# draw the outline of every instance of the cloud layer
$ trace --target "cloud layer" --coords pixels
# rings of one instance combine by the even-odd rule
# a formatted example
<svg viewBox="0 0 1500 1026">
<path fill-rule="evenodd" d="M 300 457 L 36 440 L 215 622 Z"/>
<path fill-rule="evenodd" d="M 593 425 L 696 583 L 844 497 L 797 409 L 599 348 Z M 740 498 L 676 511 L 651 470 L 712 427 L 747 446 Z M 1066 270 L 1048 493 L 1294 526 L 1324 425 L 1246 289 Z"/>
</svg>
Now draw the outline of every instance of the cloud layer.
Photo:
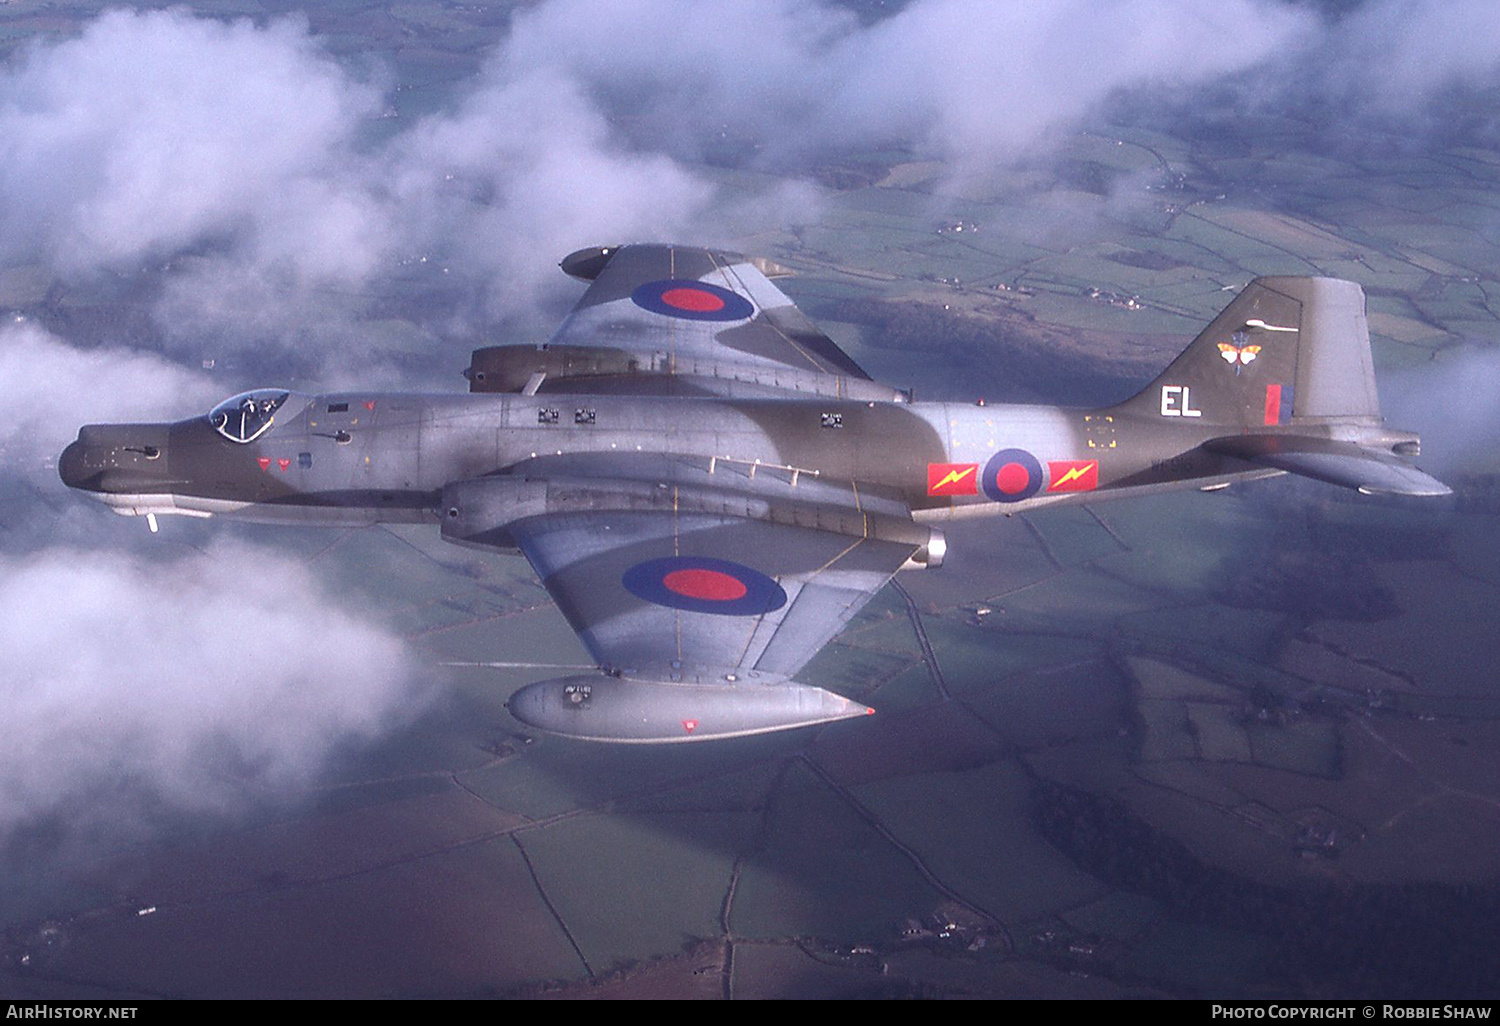
<svg viewBox="0 0 1500 1026">
<path fill-rule="evenodd" d="M 207 409 L 221 397 L 204 375 L 189 370 L 156 354 L 115 346 L 87 350 L 72 346 L 33 323 L 22 321 L 0 326 L 0 382 L 4 383 L 6 401 L 0 423 L 0 450 L 5 453 L 8 472 L 33 472 L 72 440 L 81 424 L 182 418 Z"/>
<path fill-rule="evenodd" d="M 314 334 L 359 357 L 358 333 L 346 330 L 392 278 L 452 268 L 472 294 L 455 305 L 468 326 L 525 313 L 562 284 L 552 264 L 576 246 L 641 238 L 729 241 L 751 227 L 785 227 L 816 216 L 815 190 L 789 185 L 729 188 L 695 160 L 779 169 L 835 148 L 909 147 L 978 173 L 1014 159 L 1115 92 L 1153 83 L 1192 84 L 1255 64 L 1308 23 L 1307 16 L 1261 0 L 1233 0 L 1188 15 L 1162 0 L 1037 5 L 969 0 L 919 0 L 886 20 L 864 26 L 841 10 L 803 0 L 729 0 L 707 5 L 678 0 L 634 0 L 606 5 L 554 0 L 520 13 L 475 80 L 459 86 L 447 108 L 388 129 L 383 89 L 338 64 L 299 20 L 219 23 L 185 12 L 107 12 L 73 39 L 35 49 L 0 78 L 0 255 L 12 262 L 35 260 L 73 277 L 167 266 L 158 316 L 176 351 L 197 352 L 203 342 L 305 351 Z"/>
<path fill-rule="evenodd" d="M 178 418 L 206 408 L 216 390 L 205 378 L 153 354 L 116 347 L 80 350 L 26 322 L 0 328 L 0 377 L 7 397 L 0 429 L 0 614 L 6 640 L 0 687 L 7 741 L 0 749 L 0 844 L 18 829 L 63 814 L 70 838 L 100 827 L 113 836 L 149 828 L 158 809 L 220 813 L 236 811 L 261 796 L 312 783 L 332 756 L 410 721 L 432 696 L 403 641 L 330 600 L 303 563 L 273 550 L 224 537 L 205 551 L 146 543 L 145 531 L 122 540 L 116 517 L 63 491 L 50 462 L 83 423 Z"/>
<path fill-rule="evenodd" d="M 307 784 L 341 748 L 375 739 L 412 717 L 422 704 L 413 661 L 398 641 L 331 605 L 297 560 L 225 540 L 206 552 L 163 562 L 117 553 L 55 547 L 27 555 L 0 555 L 0 621 L 6 625 L 7 653 L 0 675 L 0 704 L 6 711 L 6 744 L 0 748 L 0 835 L 53 813 L 65 813 L 70 827 L 139 828 L 140 818 L 156 805 L 197 812 L 234 812 L 259 795 Z"/>
<path fill-rule="evenodd" d="M 1322 19 L 1303 5 L 1257 0 L 1198 5 L 1165 0 L 917 0 L 873 23 L 814 0 L 619 0 L 549 0 L 519 12 L 475 79 L 459 84 L 440 111 L 394 122 L 383 82 L 339 64 L 299 19 L 221 23 L 182 11 L 104 13 L 73 39 L 36 48 L 0 79 L 0 257 L 39 261 L 71 277 L 166 266 L 157 316 L 173 352 L 196 353 L 204 346 L 289 353 L 327 373 L 318 339 L 361 362 L 372 350 L 357 329 L 397 279 L 420 278 L 422 294 L 451 293 L 429 309 L 436 331 L 471 330 L 527 314 L 567 287 L 552 265 L 576 246 L 643 238 L 730 242 L 752 228 L 785 227 L 817 217 L 816 189 L 743 178 L 734 186 L 702 163 L 800 174 L 826 155 L 894 148 L 945 161 L 952 176 L 982 176 L 1044 153 L 1058 136 L 1104 109 L 1168 103 L 1232 127 L 1239 107 L 1365 118 L 1398 119 L 1416 132 L 1436 125 L 1443 98 L 1500 84 L 1500 14 L 1479 0 L 1373 0 L 1340 19 Z"/>
<path fill-rule="evenodd" d="M 285 262 L 300 273 L 355 278 L 368 271 L 368 214 L 360 193 L 339 184 L 355 132 L 378 108 L 379 92 L 354 81 L 320 49 L 296 20 L 276 21 L 265 27 L 194 18 L 181 11 L 140 14 L 117 9 L 91 22 L 80 37 L 35 52 L 5 78 L 0 120 L 0 169 L 5 257 L 41 255 L 63 272 L 120 266 L 235 236 L 251 257 Z"/>
<path fill-rule="evenodd" d="M 796 0 L 734 0 L 708 5 L 685 0 L 629 0 L 602 6 L 582 0 L 553 0 L 518 18 L 503 60 L 525 73 L 565 71 L 620 120 L 634 142 L 701 151 L 725 136 L 783 158 L 838 147 L 908 146 L 974 171 L 991 169 L 1023 154 L 1049 133 L 1075 122 L 1119 90 L 1158 86 L 1180 89 L 1223 78 L 1263 62 L 1317 25 L 1304 10 L 1262 0 L 1230 0 L 1212 5 L 1186 5 L 1168 0 L 1068 0 L 1039 4 L 1015 0 L 920 0 L 873 24 L 863 25 L 842 9 Z M 640 40 L 621 54 L 617 39 Z"/>
</svg>

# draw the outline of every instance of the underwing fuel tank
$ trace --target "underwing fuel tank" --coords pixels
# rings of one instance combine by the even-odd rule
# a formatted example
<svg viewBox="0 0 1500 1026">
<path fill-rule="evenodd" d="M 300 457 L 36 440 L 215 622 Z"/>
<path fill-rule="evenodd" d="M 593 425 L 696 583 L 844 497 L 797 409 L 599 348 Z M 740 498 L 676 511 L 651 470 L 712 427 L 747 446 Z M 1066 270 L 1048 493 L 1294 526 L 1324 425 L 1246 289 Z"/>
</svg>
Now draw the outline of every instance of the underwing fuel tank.
<svg viewBox="0 0 1500 1026">
<path fill-rule="evenodd" d="M 723 684 L 686 684 L 611 677 L 579 676 L 534 683 L 518 690 L 506 705 L 515 718 L 539 730 L 581 739 L 627 743 L 653 743 L 718 739 L 757 734 L 874 714 L 874 709 L 820 688 L 788 681 Z"/>
</svg>

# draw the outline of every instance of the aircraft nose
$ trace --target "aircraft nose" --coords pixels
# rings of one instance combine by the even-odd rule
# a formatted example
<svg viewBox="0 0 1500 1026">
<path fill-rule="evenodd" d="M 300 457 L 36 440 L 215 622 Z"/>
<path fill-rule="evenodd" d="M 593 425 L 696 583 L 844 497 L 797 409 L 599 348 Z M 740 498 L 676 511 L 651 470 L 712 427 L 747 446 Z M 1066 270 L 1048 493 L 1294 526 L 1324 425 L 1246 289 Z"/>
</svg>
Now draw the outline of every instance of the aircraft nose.
<svg viewBox="0 0 1500 1026">
<path fill-rule="evenodd" d="M 79 441 L 74 441 L 65 448 L 58 459 L 57 467 L 59 475 L 64 484 L 71 488 L 80 488 L 86 478 L 84 445 Z"/>
<path fill-rule="evenodd" d="M 98 493 L 150 493 L 164 491 L 170 483 L 166 455 L 169 424 L 104 424 L 82 426 L 76 440 L 64 449 L 58 460 L 58 473 L 63 482 L 70 487 Z"/>
</svg>

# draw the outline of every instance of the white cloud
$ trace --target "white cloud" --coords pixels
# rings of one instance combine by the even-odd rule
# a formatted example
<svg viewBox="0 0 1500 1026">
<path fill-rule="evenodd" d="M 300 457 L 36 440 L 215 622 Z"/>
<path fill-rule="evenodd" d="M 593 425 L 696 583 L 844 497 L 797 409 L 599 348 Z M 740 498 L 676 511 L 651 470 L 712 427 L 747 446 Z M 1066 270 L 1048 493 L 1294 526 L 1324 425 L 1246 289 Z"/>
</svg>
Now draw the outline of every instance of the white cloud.
<svg viewBox="0 0 1500 1026">
<path fill-rule="evenodd" d="M 803 154 L 836 145 L 875 148 L 886 143 L 918 147 L 972 170 L 992 169 L 1023 154 L 1049 133 L 1085 117 L 1115 91 L 1158 83 L 1182 89 L 1254 66 L 1317 27 L 1310 14 L 1269 0 L 1228 0 L 1210 6 L 1159 0 L 918 0 L 888 18 L 863 27 L 844 11 L 795 0 L 727 0 L 709 5 L 686 0 L 633 0 L 601 6 L 582 0 L 553 0 L 518 17 L 503 59 L 526 73 L 560 71 L 588 85 L 594 100 L 613 112 L 635 144 L 701 152 L 721 136 L 752 141 L 769 155 Z"/>
<path fill-rule="evenodd" d="M 376 120 L 387 105 L 381 91 L 335 62 L 300 19 L 222 23 L 181 12 L 107 12 L 71 40 L 37 48 L 0 79 L 0 253 L 40 258 L 68 275 L 174 259 L 158 314 L 172 349 L 195 352 L 204 337 L 242 351 L 297 353 L 335 366 L 364 355 L 350 327 L 366 315 L 371 294 L 419 256 L 449 264 L 473 296 L 442 301 L 484 323 L 526 313 L 566 287 L 554 263 L 573 247 L 641 239 L 734 243 L 734 235 L 815 217 L 814 190 L 731 191 L 693 160 L 728 147 L 740 163 L 794 159 L 834 147 L 908 146 L 933 152 L 968 174 L 1002 166 L 1088 114 L 1113 93 L 1153 82 L 1187 87 L 1254 65 L 1312 24 L 1309 16 L 1267 0 L 1231 0 L 1208 7 L 1153 0 L 1037 4 L 994 0 L 919 0 L 885 20 L 863 26 L 845 11 L 808 0 L 630 0 L 609 4 L 551 0 L 520 12 L 476 79 L 458 86 L 451 106 L 389 132 Z"/>
<path fill-rule="evenodd" d="M 402 236 L 445 248 L 468 273 L 479 268 L 494 285 L 496 307 L 506 312 L 533 302 L 543 285 L 563 281 L 554 264 L 566 253 L 581 246 L 637 239 L 670 239 L 698 220 L 714 201 L 714 187 L 664 154 L 631 150 L 614 142 L 603 114 L 582 95 L 574 82 L 545 69 L 517 77 L 501 56 L 453 112 L 424 119 L 394 141 L 382 158 Z"/>
<path fill-rule="evenodd" d="M 7 455 L 7 470 L 29 468 L 56 454 L 75 437 L 79 425 L 90 423 L 181 419 L 206 410 L 220 397 L 205 377 L 155 355 L 114 346 L 88 350 L 73 347 L 30 322 L 0 325 L 0 447 Z"/>
<path fill-rule="evenodd" d="M 1403 115 L 1417 113 L 1438 94 L 1451 89 L 1488 89 L 1500 84 L 1500 7 L 1487 0 L 1372 0 L 1330 28 L 1316 68 L 1315 85 L 1334 91 L 1339 99 L 1369 112 Z"/>
<path fill-rule="evenodd" d="M 1227 76 L 1257 64 L 1312 25 L 1309 16 L 1276 3 L 1236 0 L 1206 5 L 1157 0 L 1059 0 L 1045 4 L 980 0 L 931 0 L 913 5 L 868 31 L 867 37 L 843 53 L 843 75 L 826 120 L 842 129 L 844 140 L 893 132 L 921 141 L 964 168 L 983 169 L 1013 159 L 1055 130 L 1072 126 L 1117 91 L 1150 86 L 1188 88 Z"/>
<path fill-rule="evenodd" d="M 1465 348 L 1417 366 L 1382 373 L 1379 381 L 1382 412 L 1387 424 L 1421 434 L 1423 455 L 1418 464 L 1440 477 L 1466 472 L 1490 472 L 1500 465 L 1500 353 L 1492 348 Z"/>
<path fill-rule="evenodd" d="M 1137 93 L 1191 99 L 1202 86 L 1249 82 L 1265 103 L 1317 103 L 1332 97 L 1382 110 L 1411 109 L 1450 88 L 1493 86 L 1500 66 L 1500 14 L 1479 0 L 1375 0 L 1339 21 L 1323 22 L 1301 6 L 1266 0 L 1229 0 L 1209 6 L 1165 0 L 919 0 L 872 24 L 813 0 L 618 0 L 548 0 L 520 11 L 476 79 L 456 87 L 451 107 L 387 132 L 376 119 L 387 105 L 381 89 L 342 67 L 298 19 L 220 23 L 183 12 L 106 12 L 74 39 L 38 48 L 0 79 L 0 253 L 35 255 L 67 273 L 126 267 L 192 249 L 191 271 L 167 279 L 177 294 L 161 308 L 170 329 L 193 304 L 221 319 L 226 339 L 301 348 L 318 289 L 360 293 L 416 256 L 451 259 L 481 294 L 474 307 L 495 318 L 523 311 L 561 284 L 552 264 L 574 246 L 638 239 L 732 241 L 745 228 L 779 228 L 816 214 L 804 189 L 792 208 L 730 192 L 694 161 L 702 157 L 785 166 L 831 148 L 907 147 L 943 158 L 961 174 L 985 174 L 1035 152 L 1115 97 Z M 266 295 L 247 312 L 242 301 L 248 276 L 262 281 Z"/>
<path fill-rule="evenodd" d="M 180 419 L 200 413 L 219 395 L 206 378 L 155 355 L 116 347 L 79 350 L 27 322 L 0 328 L 0 620 L 5 637 L 0 686 L 6 741 L 0 748 L 0 842 L 13 829 L 57 814 L 76 837 L 100 827 L 113 836 L 151 828 L 154 810 L 231 813 L 268 794 L 312 782 L 335 752 L 372 741 L 413 717 L 431 695 L 419 682 L 413 657 L 398 637 L 342 609 L 300 561 L 265 548 L 222 539 L 203 553 L 146 544 L 142 529 L 134 553 L 124 551 L 114 515 L 65 490 L 49 463 L 84 423 Z"/>
<path fill-rule="evenodd" d="M 264 258 L 286 260 L 309 273 L 334 277 L 363 274 L 371 258 L 359 224 L 365 196 L 341 182 L 355 134 L 380 101 L 377 91 L 353 81 L 293 19 L 274 22 L 263 28 L 244 21 L 225 24 L 177 11 L 135 13 L 117 9 L 90 22 L 79 37 L 37 50 L 4 78 L 0 119 L 0 181 L 7 248 L 13 257 L 20 241 L 39 246 L 62 271 L 121 266 L 208 240 L 243 234 L 251 251 Z"/>
<path fill-rule="evenodd" d="M 164 563 L 121 554 L 54 548 L 24 556 L 0 555 L 0 621 L 6 625 L 7 653 L 0 670 L 0 704 L 6 711 L 6 744 L 0 747 L 0 832 L 53 813 L 66 813 L 71 827 L 132 828 L 154 803 L 195 812 L 227 813 L 268 792 L 306 784 L 345 746 L 372 740 L 411 718 L 423 703 L 412 661 L 400 642 L 331 604 L 301 562 L 261 549 L 223 541 L 207 551 Z"/>
</svg>

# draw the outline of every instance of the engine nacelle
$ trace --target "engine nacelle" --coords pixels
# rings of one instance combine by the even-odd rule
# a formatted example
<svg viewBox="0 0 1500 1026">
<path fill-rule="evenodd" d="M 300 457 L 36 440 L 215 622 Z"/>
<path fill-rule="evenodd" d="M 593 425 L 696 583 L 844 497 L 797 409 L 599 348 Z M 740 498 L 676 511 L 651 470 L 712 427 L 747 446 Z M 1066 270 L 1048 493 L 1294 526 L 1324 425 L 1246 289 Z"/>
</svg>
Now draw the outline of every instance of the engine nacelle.
<svg viewBox="0 0 1500 1026">
<path fill-rule="evenodd" d="M 802 503 L 793 498 L 789 486 L 768 476 L 761 482 L 764 491 L 732 491 L 698 482 L 667 487 L 659 480 L 612 480 L 595 477 L 527 477 L 516 473 L 453 482 L 443 488 L 440 509 L 442 538 L 453 543 L 490 548 L 516 548 L 508 527 L 530 517 L 559 514 L 609 512 L 706 513 L 826 531 L 856 540 L 861 537 L 910 544 L 916 550 L 903 568 L 940 566 L 947 550 L 943 532 L 914 522 L 908 517 L 866 508 Z M 818 482 L 808 481 L 801 491 L 813 498 Z"/>
</svg>

